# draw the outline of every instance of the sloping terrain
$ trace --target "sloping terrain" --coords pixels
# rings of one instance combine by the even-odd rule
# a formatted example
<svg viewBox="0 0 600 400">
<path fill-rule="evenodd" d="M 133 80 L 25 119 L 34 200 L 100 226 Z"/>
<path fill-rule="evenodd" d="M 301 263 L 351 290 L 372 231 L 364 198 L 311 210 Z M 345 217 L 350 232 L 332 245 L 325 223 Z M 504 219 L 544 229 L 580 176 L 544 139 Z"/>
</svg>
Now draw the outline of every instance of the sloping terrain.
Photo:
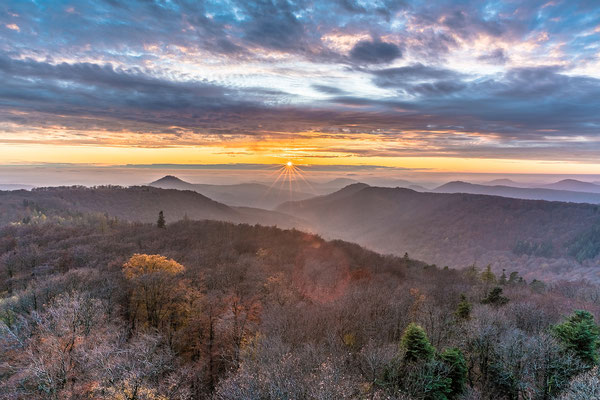
<svg viewBox="0 0 600 400">
<path fill-rule="evenodd" d="M 0 226 L 0 399 L 196 399 L 201 400 L 280 399 L 335 400 L 374 399 L 515 399 L 506 382 L 537 399 L 569 398 L 569 382 L 597 364 L 569 343 L 595 344 L 598 336 L 593 318 L 600 315 L 597 287 L 581 282 L 550 286 L 538 281 L 526 282 L 514 273 L 499 278 L 486 270 L 469 269 L 464 271 L 436 268 L 411 258 L 383 256 L 348 242 L 330 241 L 300 231 L 211 221 L 179 221 L 160 229 L 154 224 L 130 224 L 98 216 L 89 219 Z M 568 316 L 585 319 L 591 335 L 581 335 L 581 328 L 563 339 L 549 336 L 556 327 L 571 328 L 563 323 Z M 409 352 L 426 355 L 409 359 Z"/>
<path fill-rule="evenodd" d="M 356 184 L 330 195 L 303 201 L 282 204 L 277 210 L 295 215 L 310 222 L 313 230 L 329 237 L 335 237 L 356 242 L 381 252 L 403 255 L 406 251 L 412 256 L 440 265 L 463 267 L 474 263 L 483 264 L 492 263 L 495 268 L 518 269 L 525 273 L 543 270 L 545 274 L 569 278 L 582 276 L 597 280 L 600 239 L 596 233 L 600 224 L 600 207 L 595 205 L 514 199 L 501 197 L 466 194 L 421 193 L 409 189 L 372 187 Z"/>
<path fill-rule="evenodd" d="M 123 220 L 141 222 L 156 222 L 159 211 L 163 211 L 168 223 L 186 218 L 196 220 L 209 219 L 235 222 L 258 223 L 265 225 L 275 225 L 283 227 L 302 226 L 301 222 L 289 216 L 274 212 L 246 207 L 236 208 L 220 203 L 193 191 L 186 191 L 142 186 L 126 188 L 114 186 L 88 188 L 84 187 L 62 187 L 0 192 L 0 223 L 14 222 L 34 218 L 43 218 L 54 215 L 63 216 L 72 213 L 101 213 Z"/>
</svg>

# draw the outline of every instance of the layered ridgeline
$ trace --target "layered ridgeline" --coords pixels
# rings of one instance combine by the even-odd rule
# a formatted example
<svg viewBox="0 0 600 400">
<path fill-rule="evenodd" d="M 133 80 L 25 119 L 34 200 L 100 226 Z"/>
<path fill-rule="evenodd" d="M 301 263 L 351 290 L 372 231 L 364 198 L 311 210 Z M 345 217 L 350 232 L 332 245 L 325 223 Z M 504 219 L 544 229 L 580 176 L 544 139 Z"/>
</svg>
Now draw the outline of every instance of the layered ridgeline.
<svg viewBox="0 0 600 400">
<path fill-rule="evenodd" d="M 270 184 L 256 183 L 247 183 L 220 185 L 208 184 L 193 184 L 173 176 L 168 175 L 148 185 L 166 189 L 190 190 L 200 193 L 215 200 L 231 206 L 241 206 L 271 209 L 286 201 L 297 201 L 336 191 L 356 181 L 345 178 L 339 178 L 326 182 L 312 182 L 302 179 L 297 175 L 291 183 L 282 177 L 276 182 Z"/>
<path fill-rule="evenodd" d="M 293 217 L 276 212 L 247 207 L 232 207 L 216 201 L 193 191 L 170 190 L 144 186 L 131 187 L 107 186 L 89 188 L 80 186 L 60 187 L 40 188 L 29 191 L 22 190 L 14 191 L 0 191 L 0 225 L 12 222 L 35 223 L 50 217 L 70 218 L 75 214 L 100 213 L 125 221 L 150 222 L 156 221 L 159 211 L 163 212 L 168 221 L 175 221 L 187 218 L 197 220 L 206 219 L 250 223 L 260 223 L 264 225 L 276 225 L 282 227 L 304 227 L 303 223 Z"/>
<path fill-rule="evenodd" d="M 595 193 L 600 193 L 600 185 L 595 183 L 589 182 L 584 182 L 579 180 L 571 179 L 566 179 L 550 184 L 545 185 L 542 187 L 549 189 L 562 190 L 582 192 Z"/>
<path fill-rule="evenodd" d="M 332 193 L 352 184 L 361 183 L 356 180 L 348 178 L 338 178 L 323 182 L 309 181 L 296 174 L 291 182 L 285 177 L 281 177 L 277 180 L 268 184 L 255 182 L 232 184 L 203 184 L 191 183 L 172 175 L 168 175 L 150 183 L 149 186 L 167 189 L 189 190 L 197 192 L 219 202 L 232 206 L 242 206 L 272 209 L 287 201 L 298 201 L 318 196 Z M 372 178 L 368 182 L 376 186 L 409 188 L 418 191 L 428 191 L 426 188 L 409 181 L 398 179 Z M 272 179 L 278 179 L 275 174 Z"/>
<path fill-rule="evenodd" d="M 531 187 L 516 187 L 508 185 L 497 184 L 493 185 L 482 185 L 459 181 L 450 182 L 434 189 L 432 192 L 439 193 L 464 193 L 489 195 L 523 199 L 569 202 L 583 203 L 600 204 L 600 185 L 573 180 L 567 180 L 544 186 L 543 188 Z"/>
<path fill-rule="evenodd" d="M 484 266 L 491 262 L 495 269 L 515 269 L 533 276 L 543 275 L 547 279 L 584 277 L 598 281 L 600 245 L 600 205 L 524 200 L 492 196 L 464 194 L 420 193 L 409 189 L 372 187 L 364 184 L 355 184 L 329 195 L 298 202 L 289 202 L 279 206 L 278 211 L 294 215 L 311 223 L 311 229 L 328 237 L 334 237 L 356 242 L 381 252 L 401 255 L 405 252 L 431 263 L 461 267 L 474 263 Z"/>
<path fill-rule="evenodd" d="M 185 218 L 195 220 L 207 219 L 296 228 L 321 234 L 329 238 L 339 238 L 352 241 L 381 252 L 402 255 L 406 252 L 430 263 L 461 268 L 472 264 L 483 265 L 491 263 L 494 270 L 518 270 L 528 278 L 543 276 L 546 280 L 586 278 L 598 282 L 600 243 L 600 211 L 597 205 L 523 200 L 491 196 L 463 194 L 421 193 L 408 189 L 371 187 L 364 184 L 354 184 L 332 194 L 296 202 L 286 202 L 275 211 L 244 207 L 231 207 L 193 191 L 146 187 L 66 187 L 0 192 L 0 223 L 33 224 L 54 218 L 68 218 L 89 213 L 101 214 L 127 221 L 156 222 L 159 211 L 163 211 L 168 223 Z"/>
<path fill-rule="evenodd" d="M 173 176 L 166 176 L 151 183 L 150 186 L 167 189 L 189 190 L 194 191 L 218 201 L 231 206 L 240 206 L 255 207 L 267 209 L 273 208 L 285 201 L 296 200 L 301 200 L 313 197 L 316 193 L 310 194 L 295 190 L 290 190 L 287 186 L 277 185 L 270 186 L 259 183 L 245 183 L 228 185 L 194 184 L 185 181 Z"/>
<path fill-rule="evenodd" d="M 383 256 L 347 242 L 326 240 L 299 231 L 212 221 L 184 221 L 169 223 L 162 229 L 155 224 L 126 223 L 95 214 L 87 219 L 74 217 L 54 222 L 0 226 L 0 399 L 202 399 L 225 400 L 256 399 L 278 400 L 282 398 L 315 400 L 388 399 L 588 399 L 585 394 L 597 389 L 597 376 L 600 306 L 597 288 L 583 283 L 564 283 L 553 288 L 538 281 L 526 282 L 516 273 L 496 277 L 490 270 L 470 268 L 464 271 L 437 268 L 406 257 Z"/>
</svg>

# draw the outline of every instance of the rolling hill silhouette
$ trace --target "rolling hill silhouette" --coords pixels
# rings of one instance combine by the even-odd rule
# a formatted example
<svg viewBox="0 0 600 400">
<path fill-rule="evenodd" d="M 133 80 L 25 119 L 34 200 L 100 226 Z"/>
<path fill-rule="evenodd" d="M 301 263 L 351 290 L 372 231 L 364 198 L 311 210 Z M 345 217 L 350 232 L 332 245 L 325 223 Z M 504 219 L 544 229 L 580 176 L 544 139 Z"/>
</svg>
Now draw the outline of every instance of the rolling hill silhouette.
<svg viewBox="0 0 600 400">
<path fill-rule="evenodd" d="M 238 206 L 255 207 L 267 209 L 271 209 L 285 201 L 297 200 L 301 200 L 309 198 L 315 195 L 295 190 L 290 191 L 288 187 L 273 185 L 273 187 L 259 183 L 245 183 L 228 185 L 194 184 L 184 181 L 174 176 L 168 175 L 149 184 L 151 186 L 166 189 L 191 190 L 199 193 L 217 201 L 232 206 Z"/>
<path fill-rule="evenodd" d="M 432 193 L 420 193 L 409 189 L 372 187 L 362 184 L 355 184 L 329 195 L 302 201 L 283 203 L 277 210 L 295 215 L 309 222 L 313 230 L 327 237 L 333 237 L 356 242 L 381 252 L 400 255 L 406 253 L 432 263 L 461 267 L 475 262 L 479 264 L 493 263 L 496 268 L 517 268 L 523 271 L 543 265 L 550 265 L 563 272 L 578 265 L 578 246 L 584 243 L 591 250 L 588 262 L 596 263 L 600 252 L 600 239 L 593 234 L 600 224 L 600 207 L 595 205 L 572 203 L 526 200 L 484 195 Z M 596 238 L 589 241 L 590 235 Z"/>
<path fill-rule="evenodd" d="M 453 181 L 440 186 L 432 190 L 432 192 L 439 193 L 460 193 L 479 194 L 524 199 L 583 203 L 600 204 L 600 193 L 588 193 L 577 191 L 558 190 L 546 188 L 526 188 L 506 186 L 499 185 L 495 186 L 479 185 L 461 181 Z"/>
</svg>

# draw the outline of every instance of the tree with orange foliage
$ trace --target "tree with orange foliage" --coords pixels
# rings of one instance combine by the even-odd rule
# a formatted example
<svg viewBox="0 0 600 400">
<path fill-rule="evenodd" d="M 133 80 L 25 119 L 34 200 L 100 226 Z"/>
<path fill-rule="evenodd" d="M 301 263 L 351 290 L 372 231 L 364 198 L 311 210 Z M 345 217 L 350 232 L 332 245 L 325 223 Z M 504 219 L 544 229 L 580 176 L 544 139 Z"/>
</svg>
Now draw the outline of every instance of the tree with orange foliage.
<svg viewBox="0 0 600 400">
<path fill-rule="evenodd" d="M 165 324 L 175 324 L 174 318 L 178 312 L 180 303 L 185 292 L 184 283 L 179 276 L 185 271 L 185 267 L 174 260 L 158 255 L 134 254 L 123 266 L 123 274 L 131 285 L 130 300 L 130 318 L 134 325 L 138 322 L 156 328 L 166 328 Z"/>
</svg>

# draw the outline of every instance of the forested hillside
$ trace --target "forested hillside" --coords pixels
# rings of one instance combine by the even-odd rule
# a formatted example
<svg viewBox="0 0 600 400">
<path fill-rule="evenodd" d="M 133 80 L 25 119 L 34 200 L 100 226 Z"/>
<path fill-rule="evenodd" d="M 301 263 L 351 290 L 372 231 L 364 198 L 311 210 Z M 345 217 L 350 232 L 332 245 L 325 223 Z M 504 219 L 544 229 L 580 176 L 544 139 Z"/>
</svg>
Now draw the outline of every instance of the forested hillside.
<svg viewBox="0 0 600 400">
<path fill-rule="evenodd" d="M 347 242 L 329 241 L 300 231 L 209 221 L 180 221 L 159 229 L 155 224 L 127 223 L 97 215 L 45 222 L 11 224 L 0 229 L 0 399 L 409 399 L 511 399 L 586 398 L 584 390 L 597 390 L 598 328 L 594 322 L 600 314 L 600 294 L 595 286 L 571 283 L 550 286 L 538 281 L 525 282 L 516 272 L 496 277 L 489 269 L 445 270 L 405 257 L 382 256 Z"/>
<path fill-rule="evenodd" d="M 0 223 L 20 222 L 24 224 L 83 217 L 89 213 L 96 213 L 120 220 L 136 222 L 155 222 L 159 211 L 163 211 L 167 221 L 211 219 L 299 229 L 321 234 L 328 238 L 338 238 L 358 243 L 376 251 L 401 255 L 406 252 L 418 259 L 441 266 L 461 268 L 474 264 L 481 266 L 491 264 L 494 271 L 516 270 L 529 280 L 543 275 L 546 280 L 569 279 L 586 279 L 600 283 L 600 206 L 596 205 L 512 199 L 493 196 L 462 194 L 422 193 L 400 188 L 379 188 L 361 184 L 353 184 L 335 193 L 298 202 L 285 203 L 275 211 L 244 207 L 230 207 L 192 191 L 154 188 L 146 186 L 123 188 L 118 186 L 41 188 L 30 191 L 0 191 Z"/>
<path fill-rule="evenodd" d="M 285 203 L 277 209 L 304 219 L 311 223 L 311 229 L 327 236 L 356 242 L 380 252 L 402 255 L 405 251 L 419 259 L 442 266 L 464 267 L 473 263 L 484 266 L 490 263 L 496 271 L 517 269 L 531 279 L 543 273 L 546 279 L 571 279 L 584 278 L 600 282 L 600 206 L 596 205 L 514 199 L 495 196 L 464 194 L 420 193 L 409 189 L 372 187 L 357 183 L 333 194 L 298 202 Z"/>
<path fill-rule="evenodd" d="M 162 189 L 146 186 L 129 187 L 109 186 L 91 187 L 73 186 L 71 187 L 58 187 L 40 188 L 29 191 L 0 191 L 0 224 L 18 221 L 27 222 L 34 220 L 43 220 L 49 217 L 71 217 L 78 214 L 101 213 L 124 221 L 152 222 L 156 220 L 158 212 L 162 210 L 168 220 L 175 221 L 187 218 L 196 220 L 207 219 L 274 225 L 282 227 L 302 227 L 302 223 L 290 216 L 271 211 L 246 207 L 230 207 L 193 191 L 166 189 Z"/>
</svg>

